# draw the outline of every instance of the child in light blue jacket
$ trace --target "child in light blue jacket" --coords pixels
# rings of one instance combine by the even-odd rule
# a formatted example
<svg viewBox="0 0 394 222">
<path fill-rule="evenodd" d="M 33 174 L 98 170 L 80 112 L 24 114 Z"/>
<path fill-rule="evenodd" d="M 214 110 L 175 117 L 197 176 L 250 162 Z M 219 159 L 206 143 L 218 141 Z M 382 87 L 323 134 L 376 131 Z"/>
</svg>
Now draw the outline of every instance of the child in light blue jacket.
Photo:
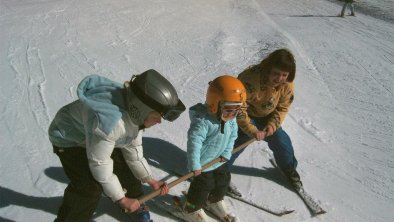
<svg viewBox="0 0 394 222">
<path fill-rule="evenodd" d="M 189 188 L 185 205 L 186 216 L 188 221 L 210 221 L 202 208 L 205 205 L 220 218 L 225 221 L 236 221 L 236 218 L 229 212 L 224 203 L 223 198 L 227 191 L 231 176 L 224 162 L 230 159 L 235 139 L 237 138 L 238 127 L 235 118 L 245 103 L 246 97 L 246 91 L 242 83 L 237 79 L 231 76 L 223 75 L 210 82 L 206 98 L 206 104 L 199 103 L 190 108 L 189 112 L 191 123 L 188 132 L 187 152 L 188 164 L 188 169 L 194 172 L 195 177 L 192 182 Z M 217 163 L 210 167 L 202 171 L 202 166 L 217 158 L 221 158 L 221 162 Z"/>
</svg>

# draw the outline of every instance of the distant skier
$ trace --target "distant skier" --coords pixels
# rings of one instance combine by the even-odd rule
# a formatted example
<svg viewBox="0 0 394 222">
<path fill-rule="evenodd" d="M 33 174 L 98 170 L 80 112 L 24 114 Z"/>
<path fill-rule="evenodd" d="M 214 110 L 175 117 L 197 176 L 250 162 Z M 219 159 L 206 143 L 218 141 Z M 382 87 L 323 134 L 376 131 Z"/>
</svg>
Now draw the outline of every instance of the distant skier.
<svg viewBox="0 0 394 222">
<path fill-rule="evenodd" d="M 54 151 L 58 156 L 70 182 L 65 191 L 63 201 L 55 221 L 90 221 L 101 197 L 102 192 L 122 208 L 130 212 L 135 221 L 145 222 L 150 221 L 149 211 L 135 199 L 143 195 L 142 183 L 147 183 L 155 190 L 161 189 L 161 195 L 168 193 L 169 189 L 164 182 L 153 179 L 149 165 L 143 156 L 142 135 L 144 129 L 161 123 L 161 118 L 173 122 L 186 109 L 179 99 L 176 90 L 164 77 L 154 70 L 149 70 L 141 74 L 132 77 L 131 81 L 121 84 L 100 76 L 94 75 L 88 76 L 79 83 L 77 91 L 79 99 L 61 108 L 56 115 L 49 128 L 49 137 Z"/>
<path fill-rule="evenodd" d="M 258 140 L 265 140 L 268 144 L 269 148 L 273 151 L 274 157 L 278 165 L 284 172 L 295 188 L 302 186 L 299 174 L 296 170 L 297 162 L 291 141 L 289 137 L 281 126 L 289 110 L 294 98 L 294 83 L 296 68 L 295 60 L 293 55 L 288 49 L 278 49 L 272 53 L 259 64 L 251 66 L 242 72 L 238 77 L 243 83 L 247 91 L 247 111 L 243 110 L 237 117 L 237 122 L 240 129 L 238 132 L 238 137 L 235 143 L 236 147 L 254 137 Z M 234 154 L 228 162 L 228 166 L 231 167 L 236 159 L 243 151 Z M 236 195 L 241 196 L 235 185 L 231 182 L 229 191 Z"/>
<path fill-rule="evenodd" d="M 346 8 L 349 8 L 351 13 L 350 15 L 353 16 L 355 16 L 354 9 L 354 2 L 356 1 L 352 0 L 344 0 L 344 4 L 342 8 L 342 10 L 340 16 L 343 17 L 344 17 L 345 12 Z"/>
<path fill-rule="evenodd" d="M 189 109 L 191 123 L 188 131 L 187 154 L 189 170 L 194 172 L 195 177 L 190 186 L 187 195 L 187 199 L 184 208 L 187 213 L 186 221 L 196 221 L 200 222 L 209 221 L 209 219 L 202 208 L 205 204 L 208 209 L 224 221 L 236 221 L 236 217 L 228 210 L 224 202 L 223 198 L 227 191 L 231 176 L 224 162 L 230 159 L 235 139 L 237 138 L 238 127 L 235 118 L 241 110 L 241 106 L 246 102 L 246 91 L 241 81 L 231 76 L 226 75 L 215 78 L 209 85 L 206 97 L 206 104 L 199 103 Z M 222 157 L 222 162 L 217 163 L 201 172 L 202 166 L 218 157 Z"/>
</svg>

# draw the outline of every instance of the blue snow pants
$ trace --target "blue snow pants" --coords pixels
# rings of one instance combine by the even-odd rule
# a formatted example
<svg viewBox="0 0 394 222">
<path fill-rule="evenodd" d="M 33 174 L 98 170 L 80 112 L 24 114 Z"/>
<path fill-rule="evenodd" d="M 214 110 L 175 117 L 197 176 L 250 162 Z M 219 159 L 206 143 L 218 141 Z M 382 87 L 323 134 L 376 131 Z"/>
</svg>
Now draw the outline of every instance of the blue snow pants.
<svg viewBox="0 0 394 222">
<path fill-rule="evenodd" d="M 280 127 L 276 130 L 274 134 L 270 136 L 265 138 L 265 140 L 268 144 L 270 150 L 272 150 L 276 162 L 281 169 L 284 170 L 296 169 L 298 163 L 294 155 L 294 152 L 291 140 L 287 133 Z M 243 131 L 239 129 L 238 133 L 238 137 L 235 142 L 234 147 L 236 147 L 246 142 L 252 138 L 246 135 Z M 251 117 L 251 122 L 261 131 L 266 125 L 266 118 L 255 118 Z M 238 152 L 233 154 L 231 158 L 227 163 L 228 166 L 231 170 L 231 167 L 240 154 L 245 150 L 243 149 Z"/>
<path fill-rule="evenodd" d="M 354 4 L 352 3 L 346 3 L 348 2 L 344 3 L 343 8 L 342 6 L 341 16 L 345 16 L 344 15 L 346 8 L 349 8 L 351 12 L 352 15 L 354 15 Z"/>
</svg>

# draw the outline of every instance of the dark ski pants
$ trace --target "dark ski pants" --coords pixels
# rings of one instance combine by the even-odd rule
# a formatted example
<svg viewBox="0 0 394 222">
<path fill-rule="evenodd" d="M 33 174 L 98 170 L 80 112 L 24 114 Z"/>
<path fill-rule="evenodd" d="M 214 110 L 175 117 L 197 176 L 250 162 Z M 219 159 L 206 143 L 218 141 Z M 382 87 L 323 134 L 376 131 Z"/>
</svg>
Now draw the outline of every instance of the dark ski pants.
<svg viewBox="0 0 394 222">
<path fill-rule="evenodd" d="M 65 190 L 63 200 L 58 212 L 56 222 L 84 222 L 91 221 L 91 218 L 99 202 L 103 190 L 101 186 L 93 177 L 89 168 L 86 152 L 86 149 L 81 147 L 70 147 L 64 148 L 54 147 L 54 151 L 59 157 L 64 170 L 70 182 Z M 114 162 L 114 171 L 123 187 L 127 190 L 126 196 L 132 198 L 136 198 L 143 195 L 142 183 L 137 179 L 136 179 L 127 165 L 120 150 L 120 149 L 115 148 L 111 156 Z"/>
<path fill-rule="evenodd" d="M 214 203 L 222 200 L 228 189 L 228 186 L 231 179 L 231 175 L 226 164 L 224 164 L 217 169 L 210 171 L 206 172 L 202 172 L 199 176 L 195 177 L 191 183 L 187 195 L 187 200 L 186 211 L 191 212 L 201 209 L 208 199 L 212 203 Z"/>
<path fill-rule="evenodd" d="M 281 128 L 278 128 L 273 135 L 270 136 L 264 139 L 267 142 L 270 149 L 273 153 L 276 162 L 281 169 L 284 170 L 296 169 L 298 163 L 294 155 L 294 151 L 291 140 L 287 133 Z M 236 147 L 246 142 L 251 139 L 248 135 L 246 135 L 243 131 L 239 129 L 238 133 L 238 137 L 235 142 L 234 147 Z M 266 125 L 266 118 L 251 118 L 252 123 L 261 131 Z M 243 149 L 238 152 L 233 154 L 231 158 L 227 163 L 230 168 L 234 163 L 237 157 L 245 150 Z"/>
</svg>

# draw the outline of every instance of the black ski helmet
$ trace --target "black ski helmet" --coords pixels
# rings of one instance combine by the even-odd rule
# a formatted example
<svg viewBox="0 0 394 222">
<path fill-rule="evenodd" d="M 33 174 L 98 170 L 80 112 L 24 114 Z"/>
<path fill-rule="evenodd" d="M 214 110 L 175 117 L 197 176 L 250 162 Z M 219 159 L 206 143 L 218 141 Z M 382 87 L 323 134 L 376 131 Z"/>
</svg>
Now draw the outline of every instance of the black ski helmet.
<svg viewBox="0 0 394 222">
<path fill-rule="evenodd" d="M 185 111 L 185 107 L 181 100 L 180 100 L 174 87 L 168 80 L 155 70 L 151 69 L 137 75 L 133 75 L 129 84 L 126 88 L 128 92 L 129 97 L 127 100 L 131 102 L 133 101 L 133 94 L 140 101 L 147 106 L 152 110 L 159 112 L 164 119 L 172 122 L 179 117 L 181 113 Z M 149 110 L 140 106 L 140 110 L 139 112 L 143 115 L 142 119 L 145 119 L 148 114 L 149 114 Z M 130 112 L 130 104 L 129 107 L 129 114 Z M 134 108 L 138 108 L 138 106 Z"/>
</svg>

